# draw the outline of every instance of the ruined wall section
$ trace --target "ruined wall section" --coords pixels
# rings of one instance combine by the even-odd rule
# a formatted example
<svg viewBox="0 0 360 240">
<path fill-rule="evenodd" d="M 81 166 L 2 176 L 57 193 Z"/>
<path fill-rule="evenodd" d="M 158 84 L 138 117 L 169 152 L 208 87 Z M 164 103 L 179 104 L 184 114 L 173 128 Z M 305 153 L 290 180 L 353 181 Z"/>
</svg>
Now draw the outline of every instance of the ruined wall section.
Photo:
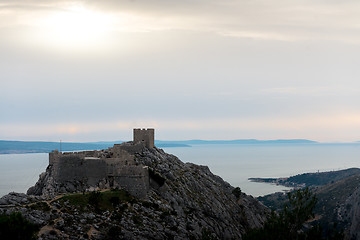
<svg viewBox="0 0 360 240">
<path fill-rule="evenodd" d="M 147 193 L 150 187 L 149 172 L 147 167 L 145 166 L 129 166 L 118 169 L 118 171 L 116 175 L 115 173 L 114 179 L 114 183 L 115 183 L 127 190 L 131 195 L 136 196 L 141 198 L 142 197 L 146 196 Z"/>
<path fill-rule="evenodd" d="M 53 176 L 56 182 L 62 184 L 73 181 L 74 182 L 81 182 L 85 184 L 92 185 L 96 185 L 100 179 L 107 177 L 107 166 L 106 162 L 99 158 L 93 157 L 84 157 L 84 154 L 75 153 L 71 154 L 63 154 L 59 153 L 55 158 L 55 161 L 53 161 Z"/>
<path fill-rule="evenodd" d="M 114 146 L 109 150 L 112 152 L 112 156 L 115 157 L 121 157 L 124 152 L 124 151 L 128 153 L 133 155 L 138 152 L 141 152 L 144 147 L 144 145 L 140 143 L 125 142 L 127 143 L 118 144 L 114 144 Z"/>
<path fill-rule="evenodd" d="M 114 176 L 119 172 L 119 168 L 120 169 L 128 166 L 135 165 L 134 155 L 127 152 L 123 150 L 119 151 L 118 150 L 118 154 L 114 154 L 114 156 L 113 158 L 109 158 L 101 159 L 106 163 L 107 169 L 107 175 L 110 176 Z"/>
</svg>

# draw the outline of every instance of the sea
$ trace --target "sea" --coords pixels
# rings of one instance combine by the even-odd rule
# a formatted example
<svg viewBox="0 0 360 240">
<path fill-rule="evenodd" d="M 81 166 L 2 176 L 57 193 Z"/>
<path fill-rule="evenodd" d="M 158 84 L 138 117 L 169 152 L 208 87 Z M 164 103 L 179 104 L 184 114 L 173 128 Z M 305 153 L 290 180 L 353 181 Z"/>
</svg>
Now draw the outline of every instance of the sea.
<svg viewBox="0 0 360 240">
<path fill-rule="evenodd" d="M 239 187 L 244 192 L 255 197 L 277 192 L 288 191 L 289 188 L 273 184 L 250 182 L 248 178 L 258 177 L 267 178 L 288 177 L 303 173 L 314 172 L 333 171 L 355 167 L 360 168 L 360 144 L 352 144 L 227 144 L 193 145 L 190 147 L 174 147 L 164 148 L 165 152 L 175 155 L 184 162 L 191 162 L 196 164 L 208 166 L 212 172 L 225 180 L 235 187 Z M 38 179 L 40 174 L 45 171 L 48 164 L 48 154 L 44 153 L 30 153 L 28 154 L 8 154 L 0 155 L 0 197 L 10 192 L 21 192 L 26 193 L 27 189 L 35 184 Z"/>
</svg>

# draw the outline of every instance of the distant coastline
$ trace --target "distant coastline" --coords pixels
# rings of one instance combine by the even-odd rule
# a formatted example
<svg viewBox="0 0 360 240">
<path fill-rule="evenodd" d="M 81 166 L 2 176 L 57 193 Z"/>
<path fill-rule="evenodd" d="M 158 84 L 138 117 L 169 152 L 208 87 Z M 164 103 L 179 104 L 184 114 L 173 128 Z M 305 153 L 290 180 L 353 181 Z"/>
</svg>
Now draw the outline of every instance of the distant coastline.
<svg viewBox="0 0 360 240">
<path fill-rule="evenodd" d="M 338 181 L 351 176 L 360 174 L 360 168 L 349 168 L 346 169 L 335 171 L 318 172 L 308 173 L 299 174 L 294 176 L 289 177 L 277 178 L 249 178 L 248 180 L 252 182 L 267 183 L 285 186 L 286 187 L 291 187 L 295 189 L 307 187 L 312 186 L 319 186 L 328 184 L 335 181 Z"/>
<path fill-rule="evenodd" d="M 305 139 L 288 139 L 268 140 L 246 139 L 240 139 L 236 140 L 194 140 L 172 141 L 155 140 L 155 145 L 159 148 L 186 147 L 190 147 L 200 145 L 271 145 L 290 145 L 294 144 L 299 145 L 313 145 L 324 144 L 328 145 L 341 144 L 352 144 L 359 145 L 360 142 L 346 143 L 322 143 Z M 0 140 L 0 154 L 13 154 L 36 153 L 48 153 L 56 149 L 60 150 L 60 142 L 25 141 L 14 141 Z M 81 143 L 65 142 L 61 142 L 61 151 L 71 151 L 94 150 L 106 149 L 114 144 L 119 144 L 124 141 L 101 141 L 99 142 L 85 142 Z"/>
<path fill-rule="evenodd" d="M 124 141 L 104 142 L 77 143 L 66 142 L 62 142 L 60 147 L 60 142 L 52 142 L 30 141 L 8 141 L 0 140 L 0 154 L 14 154 L 37 153 L 48 153 L 56 149 L 63 151 L 74 151 L 95 150 L 106 149 L 113 146 L 113 144 L 119 144 Z M 162 142 L 155 145 L 160 148 L 177 147 L 192 147 L 186 144 L 166 142 Z"/>
</svg>

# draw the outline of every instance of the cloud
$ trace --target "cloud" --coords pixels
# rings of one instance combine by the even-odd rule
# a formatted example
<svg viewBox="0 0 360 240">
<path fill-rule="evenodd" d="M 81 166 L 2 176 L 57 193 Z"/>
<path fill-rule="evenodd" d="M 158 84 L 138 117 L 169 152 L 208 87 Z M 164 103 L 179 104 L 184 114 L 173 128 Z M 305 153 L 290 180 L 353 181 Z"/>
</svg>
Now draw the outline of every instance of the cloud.
<svg viewBox="0 0 360 240">
<path fill-rule="evenodd" d="M 201 0 L 191 1 L 157 1 L 153 0 L 143 1 L 113 1 L 109 0 L 99 1 L 65 1 L 60 0 L 56 1 L 5 1 L 0 4 L 0 21 L 2 25 L 12 25 L 15 21 L 19 24 L 31 24 L 32 19 L 36 19 L 39 14 L 49 13 L 59 11 L 68 11 L 75 6 L 80 6 L 95 12 L 101 12 L 113 16 L 117 19 L 112 25 L 113 31 L 140 32 L 152 31 L 185 30 L 210 32 L 228 37 L 247 38 L 262 40 L 285 41 L 306 41 L 313 40 L 320 41 L 327 40 L 352 42 L 358 44 L 360 40 L 360 35 L 356 33 L 359 28 L 359 15 L 360 3 L 353 1 L 344 1 L 340 2 L 330 1 L 285 1 L 277 0 L 269 2 L 265 0 L 255 1 L 229 1 L 211 0 L 205 1 Z"/>
<path fill-rule="evenodd" d="M 323 86 L 319 87 L 314 85 L 315 86 L 303 87 L 285 87 L 271 88 L 261 89 L 259 90 L 260 94 L 275 95 L 285 96 L 283 95 L 292 96 L 314 96 L 318 97 L 323 96 L 344 96 L 357 95 L 360 93 L 360 89 L 350 87 L 342 85 L 327 86 Z"/>
<path fill-rule="evenodd" d="M 217 0 L 207 1 L 196 0 L 196 1 L 103 1 L 94 3 L 94 6 L 115 12 L 127 12 L 143 16 L 148 17 L 148 26 L 157 25 L 159 29 L 163 28 L 197 30 L 208 31 L 213 32 L 227 36 L 243 38 L 252 38 L 261 40 L 268 39 L 284 41 L 285 40 L 327 40 L 332 39 L 336 41 L 359 41 L 359 34 L 354 34 L 354 30 L 359 30 L 359 3 L 355 1 L 345 1 L 341 2 L 331 1 L 285 1 L 277 0 L 269 2 L 265 0 L 255 1 L 221 1 Z"/>
<path fill-rule="evenodd" d="M 331 138 L 331 132 L 344 130 L 344 135 L 354 137 L 346 126 L 352 126 L 357 130 L 357 115 L 353 114 L 359 107 L 360 72 L 357 63 L 360 52 L 355 44 L 360 44 L 360 3 L 353 1 L 296 0 L 292 1 L 275 0 L 237 1 L 204 0 L 182 1 L 169 0 L 101 1 L 33 1 L 8 0 L 0 2 L 0 64 L 1 76 L 0 87 L 3 91 L 0 97 L 0 128 L 3 138 L 29 138 L 33 136 L 58 139 L 61 134 L 73 139 L 88 138 L 94 140 L 101 138 L 116 139 L 133 127 L 155 126 L 168 138 L 185 138 L 203 136 L 210 138 L 238 138 L 244 136 L 262 138 L 274 138 L 298 136 L 313 136 L 318 130 L 323 139 Z M 92 20 L 83 22 L 90 35 L 80 34 L 79 39 L 74 39 L 81 22 L 68 34 L 67 20 L 50 21 L 55 16 L 88 12 Z M 51 34 L 56 26 L 63 30 L 58 34 Z M 92 27 L 98 24 L 101 31 L 93 32 Z M 340 119 L 335 116 L 340 113 L 344 117 Z"/>
</svg>

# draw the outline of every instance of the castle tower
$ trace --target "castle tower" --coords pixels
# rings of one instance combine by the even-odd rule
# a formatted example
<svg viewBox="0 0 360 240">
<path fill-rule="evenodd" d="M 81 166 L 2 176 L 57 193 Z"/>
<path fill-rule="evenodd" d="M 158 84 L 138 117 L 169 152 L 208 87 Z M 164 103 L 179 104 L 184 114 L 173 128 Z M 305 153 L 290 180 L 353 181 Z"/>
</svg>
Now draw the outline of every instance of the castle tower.
<svg viewBox="0 0 360 240">
<path fill-rule="evenodd" d="M 155 147 L 154 142 L 154 129 L 133 129 L 133 138 L 134 143 L 143 143 L 146 147 L 151 148 Z"/>
</svg>

